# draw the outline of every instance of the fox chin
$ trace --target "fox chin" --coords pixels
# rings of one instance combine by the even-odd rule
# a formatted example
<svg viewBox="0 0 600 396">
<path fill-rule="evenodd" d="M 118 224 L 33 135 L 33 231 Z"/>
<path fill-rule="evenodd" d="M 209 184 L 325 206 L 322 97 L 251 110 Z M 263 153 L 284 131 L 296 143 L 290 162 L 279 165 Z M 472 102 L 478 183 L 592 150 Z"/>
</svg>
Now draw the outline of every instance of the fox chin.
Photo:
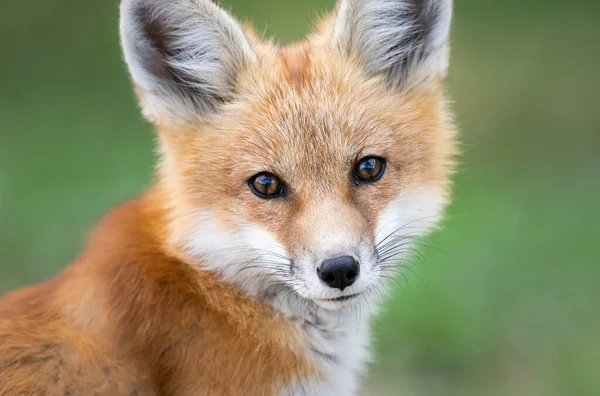
<svg viewBox="0 0 600 396">
<path fill-rule="evenodd" d="M 305 41 L 282 47 L 264 40 L 209 0 L 122 0 L 120 24 L 122 49 L 144 117 L 156 128 L 159 158 L 154 185 L 140 196 L 111 210 L 92 232 L 81 255 L 57 277 L 42 284 L 5 294 L 0 300 L 0 395 L 21 395 L 356 395 L 370 357 L 370 319 L 389 283 L 413 252 L 414 242 L 437 226 L 448 202 L 456 151 L 456 133 L 443 89 L 448 67 L 452 0 L 342 0 Z"/>
</svg>

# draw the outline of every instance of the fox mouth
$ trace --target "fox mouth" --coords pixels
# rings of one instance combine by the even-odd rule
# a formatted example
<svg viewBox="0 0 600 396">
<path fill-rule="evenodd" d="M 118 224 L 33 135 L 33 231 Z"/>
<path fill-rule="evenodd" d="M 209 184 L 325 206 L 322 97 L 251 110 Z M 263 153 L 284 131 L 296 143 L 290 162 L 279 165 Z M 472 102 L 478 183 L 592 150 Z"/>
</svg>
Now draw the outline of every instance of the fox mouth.
<svg viewBox="0 0 600 396">
<path fill-rule="evenodd" d="M 338 298 L 323 299 L 323 301 L 334 302 L 342 302 L 350 300 L 355 298 L 359 296 L 361 294 L 359 293 L 355 293 L 357 294 L 353 294 L 345 296 L 337 297 Z"/>
</svg>

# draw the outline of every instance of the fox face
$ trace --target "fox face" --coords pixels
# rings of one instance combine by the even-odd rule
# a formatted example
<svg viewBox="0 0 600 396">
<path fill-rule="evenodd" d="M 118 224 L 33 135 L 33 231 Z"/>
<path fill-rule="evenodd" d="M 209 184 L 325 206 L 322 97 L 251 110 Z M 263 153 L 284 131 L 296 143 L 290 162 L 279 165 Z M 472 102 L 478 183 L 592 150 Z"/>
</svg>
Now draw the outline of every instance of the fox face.
<svg viewBox="0 0 600 396">
<path fill-rule="evenodd" d="M 307 41 L 283 47 L 259 40 L 249 28 L 244 28 L 213 2 L 202 0 L 125 0 L 122 5 L 121 29 L 124 52 L 143 111 L 159 132 L 158 190 L 164 196 L 165 232 L 172 253 L 201 268 L 214 271 L 256 296 L 293 294 L 328 309 L 340 309 L 373 297 L 411 251 L 411 243 L 436 225 L 448 200 L 455 146 L 455 131 L 446 108 L 442 85 L 448 66 L 448 38 L 451 13 L 451 0 L 342 0 L 334 12 Z"/>
</svg>

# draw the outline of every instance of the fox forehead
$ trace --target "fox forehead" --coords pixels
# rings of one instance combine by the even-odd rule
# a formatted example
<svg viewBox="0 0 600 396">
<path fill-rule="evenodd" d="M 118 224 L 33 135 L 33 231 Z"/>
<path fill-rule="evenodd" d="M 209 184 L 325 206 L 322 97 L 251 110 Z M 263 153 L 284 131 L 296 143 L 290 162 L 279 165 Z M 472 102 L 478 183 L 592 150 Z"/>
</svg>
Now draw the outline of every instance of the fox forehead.
<svg viewBox="0 0 600 396">
<path fill-rule="evenodd" d="M 451 136 L 446 127 L 441 88 L 433 90 L 430 86 L 403 94 L 391 92 L 380 79 L 368 76 L 352 62 L 305 45 L 279 49 L 266 56 L 262 67 L 258 67 L 239 77 L 238 84 L 242 97 L 230 105 L 224 105 L 221 112 L 195 125 L 186 125 L 184 130 L 165 125 L 168 140 L 175 140 L 173 149 L 196 164 L 206 162 L 207 170 L 215 166 L 219 168 L 219 174 L 232 178 L 247 178 L 260 171 L 270 171 L 287 180 L 293 180 L 298 186 L 305 181 L 313 184 L 315 175 L 326 176 L 328 181 L 346 177 L 348 167 L 359 158 L 368 155 L 387 157 L 395 164 L 405 166 L 403 179 L 407 182 L 426 176 L 410 171 L 424 171 L 429 169 L 428 162 L 436 162 L 436 145 L 443 145 Z"/>
</svg>

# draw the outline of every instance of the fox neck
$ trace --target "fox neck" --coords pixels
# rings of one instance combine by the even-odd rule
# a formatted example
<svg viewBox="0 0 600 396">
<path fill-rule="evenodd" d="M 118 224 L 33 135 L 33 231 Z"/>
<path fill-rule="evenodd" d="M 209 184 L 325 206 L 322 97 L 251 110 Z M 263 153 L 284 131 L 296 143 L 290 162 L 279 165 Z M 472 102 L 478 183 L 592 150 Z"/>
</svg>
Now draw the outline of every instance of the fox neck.
<svg viewBox="0 0 600 396">
<path fill-rule="evenodd" d="M 361 300 L 358 305 L 337 310 L 328 310 L 300 296 L 289 287 L 273 286 L 265 291 L 264 285 L 258 284 L 251 287 L 246 284 L 246 289 L 258 292 L 255 296 L 272 307 L 274 311 L 294 324 L 303 334 L 306 353 L 309 359 L 317 362 L 325 371 L 326 379 L 315 379 L 299 383 L 286 390 L 283 394 L 298 396 L 318 394 L 329 395 L 356 395 L 359 382 L 366 371 L 366 366 L 371 358 L 371 337 L 370 318 L 379 311 L 377 301 Z"/>
<path fill-rule="evenodd" d="M 335 310 L 327 310 L 287 289 L 280 288 L 263 296 L 264 300 L 272 306 L 276 312 L 283 316 L 300 328 L 304 334 L 307 353 L 311 360 L 317 361 L 327 374 L 326 380 L 313 380 L 297 384 L 285 392 L 286 395 L 310 395 L 314 394 L 335 395 L 351 395 L 356 394 L 359 381 L 366 371 L 366 364 L 371 360 L 370 341 L 371 336 L 370 319 L 377 310 L 377 303 L 363 301 L 357 306 Z"/>
</svg>

